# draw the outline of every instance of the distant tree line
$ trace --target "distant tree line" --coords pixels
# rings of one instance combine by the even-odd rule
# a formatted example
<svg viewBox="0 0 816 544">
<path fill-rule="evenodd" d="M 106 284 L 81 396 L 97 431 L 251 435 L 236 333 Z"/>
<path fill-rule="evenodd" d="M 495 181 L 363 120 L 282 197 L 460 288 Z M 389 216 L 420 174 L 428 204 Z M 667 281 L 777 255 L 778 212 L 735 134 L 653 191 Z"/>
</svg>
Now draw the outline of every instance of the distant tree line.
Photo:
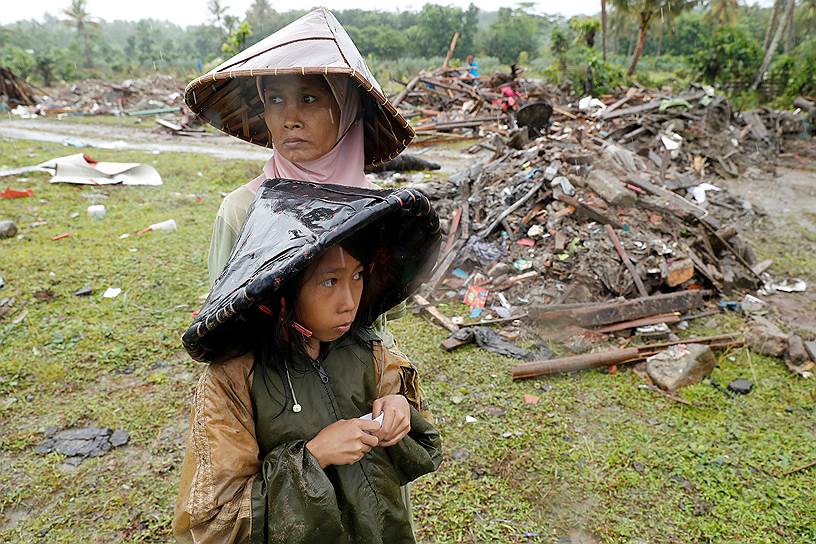
<svg viewBox="0 0 816 544">
<path fill-rule="evenodd" d="M 754 92 L 765 80 L 785 81 L 784 95 L 816 93 L 816 0 L 776 0 L 771 8 L 748 5 L 740 0 L 598 0 L 598 16 L 570 18 L 536 14 L 530 2 L 488 13 L 472 4 L 465 8 L 427 4 L 417 11 L 338 10 L 334 12 L 382 81 L 404 79 L 414 70 L 436 66 L 447 51 L 453 33 L 460 32 L 455 57 L 460 61 L 469 53 L 475 54 L 484 72 L 517 62 L 557 83 L 570 84 L 580 92 L 601 93 L 638 79 L 645 83 L 699 80 L 739 92 Z M 41 21 L 27 20 L 0 27 L 0 63 L 40 85 L 89 77 L 115 77 L 170 71 L 189 77 L 215 65 L 304 15 L 306 11 L 277 12 L 268 0 L 256 0 L 242 16 L 233 14 L 226 0 L 206 0 L 208 23 L 188 26 L 152 19 L 136 21 L 101 21 L 88 11 L 86 0 L 74 0 L 59 14 L 48 15 Z"/>
</svg>

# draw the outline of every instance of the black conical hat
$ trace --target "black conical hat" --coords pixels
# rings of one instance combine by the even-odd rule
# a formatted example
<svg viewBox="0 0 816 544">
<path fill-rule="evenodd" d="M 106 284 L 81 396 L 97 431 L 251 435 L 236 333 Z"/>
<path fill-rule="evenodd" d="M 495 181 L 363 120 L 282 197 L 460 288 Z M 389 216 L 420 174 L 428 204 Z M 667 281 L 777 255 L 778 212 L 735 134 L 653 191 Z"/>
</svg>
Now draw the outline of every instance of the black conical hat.
<svg viewBox="0 0 816 544">
<path fill-rule="evenodd" d="M 271 300 L 284 282 L 296 275 L 327 248 L 352 236 L 364 242 L 374 257 L 372 269 L 364 288 L 356 322 L 365 325 L 412 294 L 430 273 L 439 252 L 441 237 L 438 218 L 425 195 L 413 189 L 387 191 L 278 179 L 266 180 L 259 189 L 226 267 L 215 283 L 199 315 L 182 337 L 183 344 L 193 359 L 211 362 L 221 361 L 247 351 L 242 331 L 247 329 L 246 322 L 258 306 Z"/>
</svg>

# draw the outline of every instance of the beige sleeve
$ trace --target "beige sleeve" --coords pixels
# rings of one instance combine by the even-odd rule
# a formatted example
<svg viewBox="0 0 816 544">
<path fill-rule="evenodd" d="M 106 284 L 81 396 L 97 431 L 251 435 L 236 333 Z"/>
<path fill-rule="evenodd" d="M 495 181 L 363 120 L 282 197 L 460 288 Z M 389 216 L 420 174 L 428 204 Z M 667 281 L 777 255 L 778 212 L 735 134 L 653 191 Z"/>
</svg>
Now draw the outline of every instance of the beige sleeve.
<svg viewBox="0 0 816 544">
<path fill-rule="evenodd" d="M 222 202 L 217 213 L 213 227 L 208 256 L 208 273 L 211 286 L 221 274 L 227 263 L 237 241 L 238 235 L 246 219 L 249 207 L 254 199 L 254 194 L 244 186 L 242 186 L 228 194 Z"/>
<path fill-rule="evenodd" d="M 208 366 L 201 377 L 195 392 L 191 414 L 190 433 L 181 472 L 181 478 L 173 523 L 173 533 L 178 542 L 199 544 L 248 542 L 251 529 L 251 491 L 253 482 L 260 468 L 250 392 L 253 356 L 246 355 L 223 363 Z"/>
</svg>

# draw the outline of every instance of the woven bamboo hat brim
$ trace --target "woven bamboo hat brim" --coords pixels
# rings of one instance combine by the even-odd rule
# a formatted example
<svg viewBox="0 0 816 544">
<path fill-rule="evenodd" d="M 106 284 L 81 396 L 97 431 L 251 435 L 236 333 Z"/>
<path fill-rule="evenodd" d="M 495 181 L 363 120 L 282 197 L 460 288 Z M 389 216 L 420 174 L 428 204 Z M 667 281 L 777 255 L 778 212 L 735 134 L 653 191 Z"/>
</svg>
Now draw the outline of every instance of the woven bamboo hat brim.
<svg viewBox="0 0 816 544">
<path fill-rule="evenodd" d="M 289 74 L 312 75 L 333 75 L 353 78 L 361 89 L 365 142 L 365 162 L 367 166 L 377 165 L 392 159 L 405 149 L 414 137 L 414 131 L 394 106 L 389 102 L 349 36 L 332 14 L 324 8 L 318 8 L 238 54 L 204 75 L 189 83 L 185 91 L 185 101 L 191 110 L 221 131 L 251 143 L 266 147 L 272 147 L 267 127 L 263 117 L 264 107 L 260 100 L 255 81 L 256 76 Z"/>
</svg>

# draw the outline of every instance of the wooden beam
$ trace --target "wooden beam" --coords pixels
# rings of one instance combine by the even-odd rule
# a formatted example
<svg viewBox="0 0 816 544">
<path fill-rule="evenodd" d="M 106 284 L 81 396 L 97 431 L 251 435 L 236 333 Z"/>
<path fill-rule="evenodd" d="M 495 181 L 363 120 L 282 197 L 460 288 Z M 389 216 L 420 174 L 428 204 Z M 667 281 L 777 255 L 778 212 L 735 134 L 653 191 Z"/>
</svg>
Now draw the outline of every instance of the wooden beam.
<svg viewBox="0 0 816 544">
<path fill-rule="evenodd" d="M 583 305 L 568 305 L 532 306 L 526 311 L 531 319 L 560 326 L 565 325 L 576 325 L 586 328 L 594 328 L 615 323 L 675 312 L 684 312 L 702 307 L 705 302 L 705 298 L 714 294 L 709 290 L 689 290 L 629 300 Z"/>
</svg>

